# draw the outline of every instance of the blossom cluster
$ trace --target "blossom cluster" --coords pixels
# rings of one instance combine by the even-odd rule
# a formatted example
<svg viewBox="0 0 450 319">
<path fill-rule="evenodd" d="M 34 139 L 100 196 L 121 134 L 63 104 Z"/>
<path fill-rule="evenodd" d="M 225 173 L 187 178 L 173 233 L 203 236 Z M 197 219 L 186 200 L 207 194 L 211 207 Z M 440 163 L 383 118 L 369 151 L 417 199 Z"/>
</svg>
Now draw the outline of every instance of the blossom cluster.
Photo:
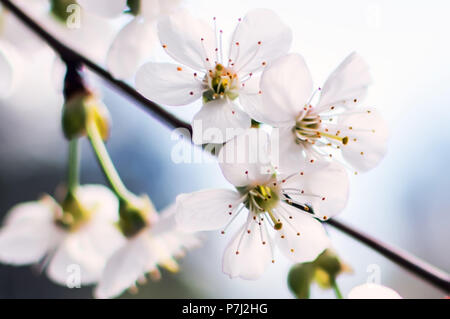
<svg viewBox="0 0 450 319">
<path fill-rule="evenodd" d="M 302 56 L 291 52 L 292 32 L 273 11 L 265 9 L 255 9 L 239 20 L 228 45 L 228 55 L 224 57 L 223 31 L 191 16 L 187 11 L 180 11 L 159 21 L 158 34 L 162 46 L 176 63 L 160 63 L 150 62 L 141 67 L 136 76 L 136 87 L 147 98 L 165 105 L 179 106 L 202 100 L 202 108 L 193 118 L 193 139 L 196 144 L 225 143 L 218 155 L 223 176 L 234 186 L 235 190 L 207 190 L 177 196 L 177 220 L 181 228 L 191 231 L 220 230 L 224 235 L 229 225 L 238 215 L 246 214 L 245 222 L 232 239 L 223 257 L 223 271 L 231 277 L 257 279 L 269 264 L 275 262 L 274 249 L 276 245 L 292 262 L 307 262 L 313 260 L 331 244 L 320 222 L 336 215 L 345 208 L 348 196 L 348 170 L 354 173 L 368 171 L 379 163 L 386 151 L 387 130 L 383 120 L 376 110 L 362 105 L 371 81 L 367 65 L 358 53 L 352 53 L 334 70 L 321 88 L 314 92 L 311 75 Z M 270 137 L 265 133 L 266 126 L 278 132 Z"/>
<path fill-rule="evenodd" d="M 140 6 L 129 8 L 135 16 L 119 33 L 110 47 L 106 63 L 115 77 L 128 79 L 135 74 L 135 88 L 148 99 L 166 106 L 180 106 L 201 102 L 201 110 L 192 118 L 193 142 L 197 144 L 213 143 L 222 146 L 218 155 L 219 166 L 230 187 L 226 189 L 208 189 L 178 196 L 175 203 L 159 215 L 147 196 L 135 196 L 123 186 L 108 157 L 103 142 L 101 113 L 95 98 L 86 103 L 84 95 L 74 98 L 66 96 L 65 125 L 75 119 L 71 114 L 81 111 L 87 123 L 73 136 L 65 135 L 71 140 L 87 135 L 113 189 L 98 185 L 70 186 L 65 196 L 59 199 L 46 196 L 38 201 L 19 204 L 9 212 L 0 231 L 0 261 L 12 265 L 41 263 L 50 279 L 60 284 L 69 285 L 68 270 L 73 264 L 80 268 L 80 285 L 96 284 L 95 295 L 100 298 L 115 297 L 139 282 L 144 282 L 148 272 L 154 278 L 159 276 L 158 266 L 174 271 L 179 268 L 175 258 L 200 243 L 196 232 L 216 230 L 226 237 L 230 224 L 242 220 L 241 228 L 232 236 L 223 256 L 223 272 L 232 278 L 258 279 L 270 264 L 276 262 L 276 247 L 293 263 L 313 262 L 331 244 L 322 223 L 343 211 L 347 204 L 349 192 L 349 175 L 370 170 L 380 162 L 386 152 L 387 128 L 380 114 L 372 107 L 363 106 L 371 80 L 367 64 L 359 54 L 353 52 L 333 71 L 323 85 L 315 90 L 310 72 L 302 55 L 290 51 L 293 35 L 291 29 L 270 9 L 255 9 L 239 20 L 228 42 L 223 41 L 225 32 L 218 28 L 214 17 L 212 25 L 194 17 L 188 11 L 178 9 L 179 1 L 139 1 Z M 107 17 L 114 17 L 123 13 L 128 1 L 77 1 L 85 10 Z M 153 33 L 173 63 L 149 62 L 142 64 L 155 42 L 151 40 Z"/>
</svg>

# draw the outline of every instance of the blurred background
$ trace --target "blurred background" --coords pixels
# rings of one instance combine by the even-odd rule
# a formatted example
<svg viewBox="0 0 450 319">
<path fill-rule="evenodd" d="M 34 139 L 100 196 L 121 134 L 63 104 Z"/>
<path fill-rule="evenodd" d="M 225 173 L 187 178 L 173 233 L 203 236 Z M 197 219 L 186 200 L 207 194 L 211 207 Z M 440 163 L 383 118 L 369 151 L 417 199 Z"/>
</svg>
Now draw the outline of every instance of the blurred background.
<svg viewBox="0 0 450 319">
<path fill-rule="evenodd" d="M 450 216 L 450 174 L 448 166 L 450 162 L 450 44 L 447 40 L 450 26 L 448 1 L 400 1 L 320 0 L 316 1 L 258 0 L 225 1 L 185 0 L 180 4 L 206 20 L 216 17 L 219 28 L 232 31 L 236 21 L 252 8 L 265 7 L 275 10 L 293 30 L 294 41 L 292 50 L 302 54 L 310 67 L 316 86 L 321 85 L 332 70 L 352 51 L 358 51 L 369 63 L 374 81 L 365 104 L 378 107 L 392 130 L 388 154 L 379 166 L 368 173 L 352 177 L 349 204 L 339 218 L 380 239 L 400 247 L 446 271 L 450 271 L 449 236 Z M 68 146 L 62 135 L 60 124 L 62 98 L 60 91 L 63 71 L 51 51 L 43 45 L 37 50 L 29 48 L 37 40 L 20 28 L 11 16 L 3 13 L 4 21 L 11 21 L 18 33 L 7 33 L 8 27 L 0 28 L 0 39 L 13 42 L 20 57 L 16 63 L 22 77 L 12 95 L 0 100 L 0 217 L 4 216 L 15 203 L 37 199 L 43 193 L 52 194 L 65 177 Z M 229 187 L 214 161 L 198 164 L 173 162 L 170 157 L 175 145 L 179 145 L 170 130 L 93 75 L 89 78 L 102 95 L 112 115 L 113 123 L 112 136 L 107 145 L 118 170 L 129 188 L 136 193 L 147 193 L 159 210 L 171 204 L 178 194 L 213 187 Z M 231 280 L 221 272 L 221 257 L 229 238 L 220 236 L 219 232 L 206 233 L 203 246 L 189 253 L 181 262 L 181 272 L 175 275 L 164 272 L 162 280 L 140 287 L 138 295 L 127 294 L 123 297 L 154 298 L 292 298 L 286 280 L 291 264 L 281 256 L 258 281 Z M 444 294 L 358 242 L 329 227 L 334 247 L 343 260 L 353 268 L 353 273 L 340 276 L 338 282 L 345 296 L 353 286 L 365 283 L 374 264 L 380 269 L 381 284 L 391 287 L 407 298 L 442 298 Z M 43 1 L 26 0 L 26 9 L 61 39 L 101 63 L 114 36 L 128 18 L 121 18 L 111 21 L 83 13 L 86 24 L 81 23 L 81 29 L 67 32 L 46 14 L 41 14 Z M 0 298 L 92 298 L 92 288 L 70 289 L 53 284 L 37 267 L 15 267 L 0 265 Z M 82 183 L 105 183 L 88 143 L 84 140 L 82 162 Z M 200 106 L 169 108 L 174 113 L 188 121 Z M 334 292 L 313 287 L 312 298 L 334 298 Z M 157 45 L 148 58 L 166 60 Z M 87 21 L 95 21 L 94 26 L 87 27 Z"/>
</svg>

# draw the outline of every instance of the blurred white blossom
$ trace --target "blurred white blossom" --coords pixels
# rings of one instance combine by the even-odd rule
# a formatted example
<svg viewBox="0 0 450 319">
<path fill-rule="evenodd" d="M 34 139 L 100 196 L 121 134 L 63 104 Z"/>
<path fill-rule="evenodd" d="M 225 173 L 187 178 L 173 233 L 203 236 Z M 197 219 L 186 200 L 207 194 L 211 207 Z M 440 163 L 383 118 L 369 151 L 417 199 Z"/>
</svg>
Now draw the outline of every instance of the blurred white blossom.
<svg viewBox="0 0 450 319">
<path fill-rule="evenodd" d="M 397 292 L 390 288 L 377 284 L 371 283 L 367 283 L 362 285 L 354 287 L 348 294 L 348 299 L 403 299 Z"/>
<path fill-rule="evenodd" d="M 75 217 L 75 211 L 66 211 L 48 195 L 39 201 L 19 204 L 10 210 L 0 231 L 0 261 L 7 264 L 16 265 L 26 265 L 41 262 L 51 280 L 62 285 L 66 285 L 71 265 L 80 265 L 81 284 L 85 285 L 97 282 L 100 278 L 107 259 L 123 242 L 122 236 L 114 224 L 118 218 L 118 201 L 114 194 L 106 187 L 98 185 L 86 185 L 78 188 L 76 195 L 81 208 L 86 215 Z"/>
<path fill-rule="evenodd" d="M 129 288 L 135 287 L 138 283 L 146 282 L 146 274 L 149 273 L 153 276 L 159 277 L 159 273 L 158 266 L 166 268 L 171 271 L 178 271 L 178 265 L 173 257 L 182 257 L 186 249 L 194 248 L 200 244 L 199 238 L 193 234 L 180 231 L 177 227 L 175 221 L 175 210 L 174 206 L 169 206 L 152 225 L 144 228 L 138 233 L 133 236 L 128 238 L 125 244 L 113 254 L 107 263 L 101 279 L 95 291 L 96 298 L 111 298 L 119 295 Z"/>
</svg>

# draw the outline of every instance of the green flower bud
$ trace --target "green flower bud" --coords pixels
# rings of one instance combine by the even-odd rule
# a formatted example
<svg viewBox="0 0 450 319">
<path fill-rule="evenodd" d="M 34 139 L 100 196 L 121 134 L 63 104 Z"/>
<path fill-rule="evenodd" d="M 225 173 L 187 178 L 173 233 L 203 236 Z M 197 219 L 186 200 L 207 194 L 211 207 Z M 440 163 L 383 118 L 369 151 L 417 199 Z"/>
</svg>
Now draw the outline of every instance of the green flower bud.
<svg viewBox="0 0 450 319">
<path fill-rule="evenodd" d="M 297 298 L 309 298 L 310 285 L 315 282 L 323 289 L 330 289 L 339 274 L 346 272 L 351 272 L 351 268 L 340 260 L 337 254 L 332 249 L 327 249 L 312 262 L 296 264 L 291 269 L 288 278 L 288 283 L 291 290 Z"/>
<path fill-rule="evenodd" d="M 129 11 L 128 12 L 135 16 L 137 16 L 139 14 L 140 10 L 140 1 L 142 0 L 127 0 L 127 5 L 129 9 Z"/>
<path fill-rule="evenodd" d="M 314 266 L 310 263 L 305 263 L 301 264 L 297 264 L 292 267 L 288 275 L 288 285 L 293 294 L 299 299 L 308 299 L 310 294 L 310 286 L 313 280 L 314 274 Z"/>
<path fill-rule="evenodd" d="M 89 121 L 94 121 L 98 127 L 103 140 L 107 140 L 110 132 L 110 116 L 106 107 L 92 94 L 83 92 L 79 92 L 72 95 L 66 102 L 63 108 L 62 124 L 65 137 L 69 140 L 86 135 L 86 128 Z"/>
<path fill-rule="evenodd" d="M 50 11 L 53 16 L 59 21 L 65 23 L 67 19 L 70 15 L 71 13 L 67 11 L 67 7 L 72 4 L 78 3 L 74 0 L 51 0 L 50 3 Z"/>
</svg>

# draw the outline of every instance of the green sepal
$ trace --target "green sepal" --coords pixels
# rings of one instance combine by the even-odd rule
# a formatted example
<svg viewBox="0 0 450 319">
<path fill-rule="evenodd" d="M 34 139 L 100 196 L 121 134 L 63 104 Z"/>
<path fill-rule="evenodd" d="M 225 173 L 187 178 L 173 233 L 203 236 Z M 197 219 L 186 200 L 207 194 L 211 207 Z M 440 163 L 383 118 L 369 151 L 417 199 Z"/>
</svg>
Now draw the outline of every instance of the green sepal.
<svg viewBox="0 0 450 319">
<path fill-rule="evenodd" d="M 67 19 L 71 14 L 70 12 L 67 12 L 67 7 L 70 5 L 78 3 L 74 0 L 51 0 L 50 3 L 50 11 L 51 15 L 55 17 L 59 22 L 61 22 L 66 23 Z"/>
</svg>

